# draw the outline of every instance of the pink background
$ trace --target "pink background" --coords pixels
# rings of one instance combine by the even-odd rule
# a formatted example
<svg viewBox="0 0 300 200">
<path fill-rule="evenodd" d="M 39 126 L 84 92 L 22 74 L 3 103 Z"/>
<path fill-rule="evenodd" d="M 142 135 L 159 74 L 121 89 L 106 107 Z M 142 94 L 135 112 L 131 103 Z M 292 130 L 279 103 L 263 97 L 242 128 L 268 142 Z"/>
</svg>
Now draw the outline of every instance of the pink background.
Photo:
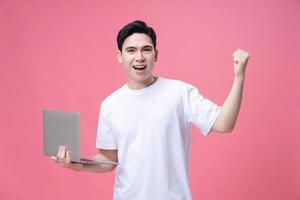
<svg viewBox="0 0 300 200">
<path fill-rule="evenodd" d="M 83 173 L 76 173 L 56 165 L 42 153 L 42 109 L 47 108 L 81 111 L 82 150 L 90 155 L 96 153 L 95 144 L 96 132 L 100 101 L 126 82 L 126 77 L 122 66 L 118 64 L 116 57 L 116 32 L 124 25 L 136 19 L 142 19 L 155 28 L 158 36 L 159 59 L 156 65 L 155 74 L 166 77 L 183 80 L 197 86 L 203 95 L 219 104 L 223 103 L 229 92 L 233 79 L 233 63 L 231 55 L 238 48 L 247 49 L 251 54 L 251 59 L 248 65 L 244 93 L 244 98 L 237 125 L 232 134 L 214 134 L 204 137 L 194 127 L 191 151 L 191 187 L 194 200 L 300 200 L 300 134 L 299 121 L 300 83 L 299 78 L 300 59 L 299 55 L 300 39 L 300 2 L 296 0 L 237 0 L 223 1 L 219 0 L 189 1 L 178 0 L 170 1 L 75 1 L 33 0 L 29 1 L 4 0 L 0 2 L 0 121 L 1 125 L 0 154 L 1 158 L 0 171 L 0 199 L 46 199 L 87 199 L 91 200 L 112 199 L 114 173 L 101 174 Z"/>
</svg>

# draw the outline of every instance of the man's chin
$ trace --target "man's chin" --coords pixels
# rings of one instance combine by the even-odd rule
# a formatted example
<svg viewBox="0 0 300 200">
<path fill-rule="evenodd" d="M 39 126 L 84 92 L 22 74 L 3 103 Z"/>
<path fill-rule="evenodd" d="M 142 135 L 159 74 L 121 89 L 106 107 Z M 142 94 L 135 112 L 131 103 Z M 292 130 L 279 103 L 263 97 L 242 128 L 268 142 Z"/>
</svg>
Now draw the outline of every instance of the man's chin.
<svg viewBox="0 0 300 200">
<path fill-rule="evenodd" d="M 151 74 L 142 75 L 138 74 L 139 75 L 134 75 L 130 77 L 131 81 L 141 83 L 145 83 L 150 82 L 152 81 L 154 76 Z"/>
</svg>

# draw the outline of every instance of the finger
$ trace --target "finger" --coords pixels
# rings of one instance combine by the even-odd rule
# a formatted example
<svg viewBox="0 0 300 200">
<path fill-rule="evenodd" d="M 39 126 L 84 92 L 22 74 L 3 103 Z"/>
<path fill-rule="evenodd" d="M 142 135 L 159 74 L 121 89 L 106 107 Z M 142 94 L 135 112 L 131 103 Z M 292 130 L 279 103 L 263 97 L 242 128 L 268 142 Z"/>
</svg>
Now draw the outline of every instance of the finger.
<svg viewBox="0 0 300 200">
<path fill-rule="evenodd" d="M 243 62 L 245 62 L 249 57 L 246 55 L 242 54 L 238 54 L 234 56 L 234 61 Z"/>
<path fill-rule="evenodd" d="M 70 155 L 70 151 L 66 151 L 66 158 L 67 162 L 70 162 L 71 160 Z"/>
<path fill-rule="evenodd" d="M 247 57 L 251 56 L 250 55 L 247 51 L 240 49 L 236 49 L 238 50 L 235 50 L 232 56 L 243 55 Z"/>
<path fill-rule="evenodd" d="M 59 151 L 58 158 L 60 159 L 61 158 L 65 158 L 65 153 L 66 149 L 65 146 L 60 146 Z"/>
<path fill-rule="evenodd" d="M 238 49 L 234 51 L 233 55 L 234 57 L 238 55 L 240 53 L 240 49 Z"/>
<path fill-rule="evenodd" d="M 61 153 L 60 154 L 61 150 L 61 146 L 59 146 L 57 154 L 57 158 L 59 158 Z"/>
<path fill-rule="evenodd" d="M 61 146 L 63 145 L 59 146 L 58 154 L 57 157 L 60 158 L 64 158 L 65 156 L 65 151 L 64 153 L 65 149 L 65 146 Z"/>
<path fill-rule="evenodd" d="M 50 158 L 55 161 L 57 161 L 57 157 L 55 156 L 51 156 Z"/>
<path fill-rule="evenodd" d="M 62 155 L 61 154 L 62 158 L 65 158 L 66 156 L 66 146 L 62 146 L 62 153 L 61 151 Z"/>
<path fill-rule="evenodd" d="M 65 146 L 61 146 L 63 145 L 59 146 L 59 150 L 57 158 L 57 162 L 62 166 L 64 166 L 65 158 Z"/>
<path fill-rule="evenodd" d="M 244 52 L 238 52 L 236 55 L 240 57 L 246 58 L 250 57 L 250 54 L 248 52 L 242 51 Z"/>
</svg>

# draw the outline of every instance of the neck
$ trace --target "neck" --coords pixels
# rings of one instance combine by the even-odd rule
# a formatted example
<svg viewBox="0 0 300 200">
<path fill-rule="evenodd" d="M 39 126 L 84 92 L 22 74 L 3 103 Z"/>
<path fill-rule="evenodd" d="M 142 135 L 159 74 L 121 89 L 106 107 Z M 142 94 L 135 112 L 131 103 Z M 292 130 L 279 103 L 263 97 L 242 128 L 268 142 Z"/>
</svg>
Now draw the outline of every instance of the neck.
<svg viewBox="0 0 300 200">
<path fill-rule="evenodd" d="M 137 90 L 145 88 L 151 85 L 156 81 L 158 77 L 151 76 L 150 78 L 142 82 L 132 81 L 129 80 L 127 83 L 127 84 L 130 89 Z"/>
</svg>

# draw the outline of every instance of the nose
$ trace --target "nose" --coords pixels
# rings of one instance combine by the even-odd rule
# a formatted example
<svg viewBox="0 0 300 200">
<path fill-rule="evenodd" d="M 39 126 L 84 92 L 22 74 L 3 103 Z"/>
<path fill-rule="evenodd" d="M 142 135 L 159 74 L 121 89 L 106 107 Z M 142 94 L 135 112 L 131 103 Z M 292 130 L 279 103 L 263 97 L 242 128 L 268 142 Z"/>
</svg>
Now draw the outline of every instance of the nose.
<svg viewBox="0 0 300 200">
<path fill-rule="evenodd" d="M 137 51 L 136 58 L 135 56 L 136 61 L 140 61 L 138 62 L 144 61 L 144 57 L 141 51 Z"/>
</svg>

